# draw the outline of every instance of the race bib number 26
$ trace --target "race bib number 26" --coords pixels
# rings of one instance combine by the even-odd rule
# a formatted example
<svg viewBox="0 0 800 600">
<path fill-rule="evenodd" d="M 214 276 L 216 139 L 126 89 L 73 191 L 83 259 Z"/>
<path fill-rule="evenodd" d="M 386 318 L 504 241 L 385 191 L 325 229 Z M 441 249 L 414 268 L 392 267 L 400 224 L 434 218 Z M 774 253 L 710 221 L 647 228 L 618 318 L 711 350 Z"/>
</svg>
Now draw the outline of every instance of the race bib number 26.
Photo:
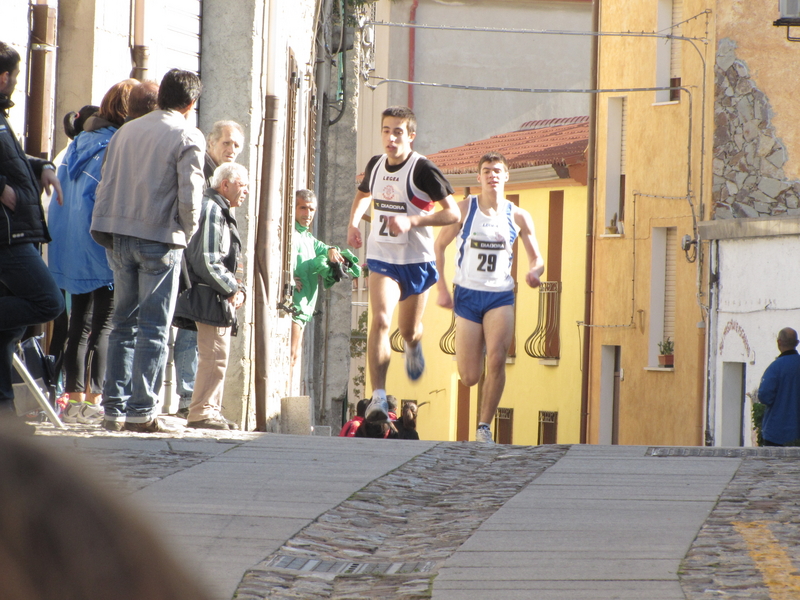
<svg viewBox="0 0 800 600">
<path fill-rule="evenodd" d="M 395 202 L 384 200 L 375 200 L 373 206 L 373 213 L 375 217 L 375 222 L 373 226 L 378 228 L 377 242 L 386 243 L 393 243 L 397 244 L 406 243 L 408 238 L 407 233 L 397 234 L 391 232 L 389 226 L 389 217 L 407 214 L 407 208 L 405 202 Z"/>
</svg>

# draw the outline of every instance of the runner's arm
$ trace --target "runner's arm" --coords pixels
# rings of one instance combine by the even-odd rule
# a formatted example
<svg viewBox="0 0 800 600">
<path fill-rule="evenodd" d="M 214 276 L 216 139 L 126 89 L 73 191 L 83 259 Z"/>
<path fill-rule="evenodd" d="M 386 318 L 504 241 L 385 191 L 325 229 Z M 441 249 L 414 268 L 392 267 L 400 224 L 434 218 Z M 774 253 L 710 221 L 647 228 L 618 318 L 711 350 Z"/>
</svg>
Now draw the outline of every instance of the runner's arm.
<svg viewBox="0 0 800 600">
<path fill-rule="evenodd" d="M 372 198 L 371 193 L 357 190 L 351 209 L 348 231 L 348 244 L 357 249 L 361 247 L 363 243 L 362 236 L 359 227 L 361 219 L 369 207 Z"/>
<path fill-rule="evenodd" d="M 539 286 L 544 269 L 544 261 L 539 248 L 535 233 L 533 220 L 528 212 L 522 209 L 515 207 L 514 219 L 516 224 L 520 227 L 519 236 L 525 248 L 529 262 L 529 270 L 526 276 L 526 282 L 530 287 L 535 288 Z"/>
<path fill-rule="evenodd" d="M 467 202 L 463 201 L 457 204 L 461 214 L 459 222 L 445 226 L 441 229 L 435 241 L 434 247 L 436 264 L 437 271 L 439 275 L 439 279 L 437 283 L 437 292 L 438 290 L 437 304 L 444 308 L 453 309 L 453 300 L 445 274 L 445 250 L 457 236 L 463 224 L 463 216 L 466 212 L 467 208 Z"/>
<path fill-rule="evenodd" d="M 445 226 L 457 223 L 459 222 L 461 215 L 458 205 L 452 195 L 448 195 L 437 202 L 442 208 L 429 215 L 419 215 L 405 216 L 401 215 L 390 217 L 388 222 L 389 230 L 394 234 L 401 234 L 409 231 L 412 227 Z"/>
</svg>

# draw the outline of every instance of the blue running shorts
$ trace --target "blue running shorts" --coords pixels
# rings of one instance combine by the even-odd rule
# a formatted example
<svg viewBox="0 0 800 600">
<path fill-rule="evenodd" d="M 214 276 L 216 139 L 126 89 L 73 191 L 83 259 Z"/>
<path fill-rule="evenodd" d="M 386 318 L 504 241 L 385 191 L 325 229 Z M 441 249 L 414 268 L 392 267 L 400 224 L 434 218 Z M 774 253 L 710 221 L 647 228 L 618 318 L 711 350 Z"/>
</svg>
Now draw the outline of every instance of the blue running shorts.
<svg viewBox="0 0 800 600">
<path fill-rule="evenodd" d="M 515 301 L 515 296 L 513 290 L 498 292 L 477 291 L 456 285 L 454 296 L 454 311 L 456 315 L 479 324 L 483 323 L 483 318 L 486 313 L 493 309 L 509 305 L 513 305 Z"/>
<path fill-rule="evenodd" d="M 438 281 L 438 274 L 434 262 L 427 262 L 397 265 L 373 259 L 367 259 L 367 265 L 370 271 L 384 275 L 397 282 L 401 291 L 401 301 L 412 295 L 419 295 L 426 291 Z"/>
</svg>

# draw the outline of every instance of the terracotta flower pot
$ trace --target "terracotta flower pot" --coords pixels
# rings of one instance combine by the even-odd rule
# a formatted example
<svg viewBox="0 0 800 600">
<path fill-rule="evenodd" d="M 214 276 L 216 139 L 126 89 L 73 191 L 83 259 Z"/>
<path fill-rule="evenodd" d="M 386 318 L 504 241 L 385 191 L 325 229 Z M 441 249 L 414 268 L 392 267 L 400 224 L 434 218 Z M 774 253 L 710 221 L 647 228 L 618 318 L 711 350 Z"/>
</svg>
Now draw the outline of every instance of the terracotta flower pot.
<svg viewBox="0 0 800 600">
<path fill-rule="evenodd" d="M 674 355 L 670 354 L 670 355 L 658 355 L 659 363 L 659 367 L 667 367 L 672 368 L 674 365 Z"/>
</svg>

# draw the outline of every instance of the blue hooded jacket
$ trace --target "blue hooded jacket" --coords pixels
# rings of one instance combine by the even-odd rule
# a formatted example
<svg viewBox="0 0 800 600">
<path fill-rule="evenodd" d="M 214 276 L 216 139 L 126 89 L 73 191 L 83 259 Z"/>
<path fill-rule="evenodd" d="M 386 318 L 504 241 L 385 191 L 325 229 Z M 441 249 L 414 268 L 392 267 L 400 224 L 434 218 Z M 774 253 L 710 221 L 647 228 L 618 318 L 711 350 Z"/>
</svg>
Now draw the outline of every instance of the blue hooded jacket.
<svg viewBox="0 0 800 600">
<path fill-rule="evenodd" d="M 56 202 L 51 202 L 48 214 L 48 223 L 52 240 L 48 252 L 48 263 L 50 271 L 59 287 L 72 294 L 88 293 L 105 286 L 113 287 L 113 273 L 108 264 L 105 249 L 91 238 L 90 231 L 96 191 L 101 175 L 101 168 L 108 143 L 118 128 L 95 116 L 86 123 L 87 131 L 79 134 L 70 145 L 58 170 L 58 176 L 64 192 L 64 203 L 62 207 Z"/>
</svg>

